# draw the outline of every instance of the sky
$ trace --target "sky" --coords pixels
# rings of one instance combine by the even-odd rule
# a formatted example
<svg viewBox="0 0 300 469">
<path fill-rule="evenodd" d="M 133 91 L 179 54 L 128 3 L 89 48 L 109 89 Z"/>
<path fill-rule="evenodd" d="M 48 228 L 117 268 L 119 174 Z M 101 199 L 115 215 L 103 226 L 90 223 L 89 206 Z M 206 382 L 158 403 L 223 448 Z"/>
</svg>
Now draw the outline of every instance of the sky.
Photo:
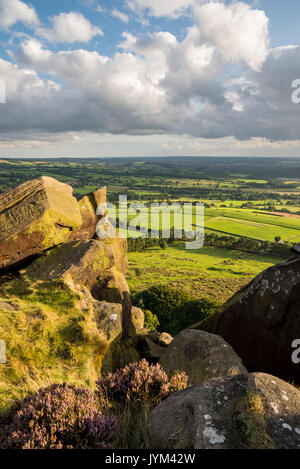
<svg viewBox="0 0 300 469">
<path fill-rule="evenodd" d="M 292 102 L 292 93 L 298 92 L 292 85 L 298 78 L 300 87 L 299 0 L 251 0 L 247 1 L 195 0 L 0 0 L 0 157 L 71 157 L 176 156 L 300 156 L 300 103 Z"/>
</svg>

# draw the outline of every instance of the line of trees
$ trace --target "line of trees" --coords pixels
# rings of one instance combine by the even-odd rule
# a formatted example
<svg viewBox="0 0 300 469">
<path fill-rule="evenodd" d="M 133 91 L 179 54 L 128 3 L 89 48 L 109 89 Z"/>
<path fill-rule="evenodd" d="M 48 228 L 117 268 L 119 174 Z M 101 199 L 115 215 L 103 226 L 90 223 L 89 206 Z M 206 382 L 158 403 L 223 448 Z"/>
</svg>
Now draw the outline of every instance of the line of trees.
<svg viewBox="0 0 300 469">
<path fill-rule="evenodd" d="M 242 251 L 252 253 L 277 256 L 285 258 L 290 255 L 290 251 L 292 244 L 288 242 L 279 242 L 281 241 L 280 237 L 275 237 L 275 242 L 267 241 L 260 241 L 248 238 L 241 237 L 225 236 L 219 236 L 213 233 L 205 233 L 205 245 L 210 246 L 229 249 Z"/>
<path fill-rule="evenodd" d="M 292 244 L 288 242 L 282 242 L 280 236 L 275 236 L 274 242 L 268 241 L 261 241 L 245 237 L 221 236 L 214 233 L 207 233 L 206 231 L 205 236 L 204 245 L 208 246 L 242 251 L 250 253 L 279 256 L 284 258 L 289 257 Z M 174 236 L 174 228 L 172 228 L 170 238 L 168 239 L 162 238 L 160 231 L 160 239 L 152 239 L 149 233 L 149 238 L 143 238 L 141 237 L 128 239 L 128 252 L 141 252 L 152 247 L 159 247 L 162 249 L 166 249 L 168 245 L 176 240 Z M 187 241 L 184 237 L 182 240 Z"/>
</svg>

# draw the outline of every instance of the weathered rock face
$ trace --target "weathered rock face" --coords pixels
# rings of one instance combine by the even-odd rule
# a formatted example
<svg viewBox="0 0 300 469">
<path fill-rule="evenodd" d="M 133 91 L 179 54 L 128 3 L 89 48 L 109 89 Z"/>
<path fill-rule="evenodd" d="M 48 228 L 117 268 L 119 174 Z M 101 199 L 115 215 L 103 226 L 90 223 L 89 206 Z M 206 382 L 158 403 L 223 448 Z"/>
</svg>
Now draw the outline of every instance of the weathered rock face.
<svg viewBox="0 0 300 469">
<path fill-rule="evenodd" d="M 151 448 L 182 449 L 260 449 L 265 448 L 288 449 L 300 449 L 300 393 L 297 389 L 273 376 L 259 373 L 255 373 L 248 376 L 242 375 L 231 377 L 215 378 L 174 394 L 163 402 L 152 411 L 148 420 L 148 435 Z"/>
<path fill-rule="evenodd" d="M 103 301 L 95 301 L 93 305 L 95 315 L 95 319 L 97 323 L 98 328 L 104 333 L 109 343 L 110 343 L 116 339 L 121 335 L 122 331 L 122 305 L 115 303 L 110 303 Z M 132 321 L 135 329 L 139 329 L 140 325 L 143 324 L 143 315 L 142 311 L 137 308 L 133 307 L 132 310 Z"/>
<path fill-rule="evenodd" d="M 177 335 L 161 357 L 160 362 L 161 366 L 171 375 L 184 370 L 189 377 L 189 384 L 195 384 L 208 380 L 206 379 L 222 376 L 232 376 L 240 374 L 247 374 L 247 370 L 243 365 L 241 360 L 234 351 L 231 346 L 227 343 L 219 336 L 202 331 L 187 329 Z"/>
<path fill-rule="evenodd" d="M 278 378 L 262 373 L 252 373 L 249 379 L 249 390 L 253 395 L 257 395 L 261 397 L 264 412 L 265 428 L 266 432 L 270 439 L 271 444 L 276 448 L 289 449 L 300 449 L 300 391 L 294 387 Z"/>
<path fill-rule="evenodd" d="M 105 340 L 106 345 L 110 348 L 104 353 L 109 356 L 104 362 L 116 363 L 115 357 L 118 353 L 120 364 L 127 364 L 133 356 L 138 357 L 138 352 L 134 349 L 135 343 L 129 345 L 125 342 L 135 336 L 136 331 L 144 327 L 144 313 L 138 308 L 132 307 L 128 285 L 122 272 L 118 271 L 117 267 L 122 268 L 122 264 L 118 260 L 118 256 L 115 251 L 118 247 L 118 238 L 113 243 L 92 238 L 92 240 L 82 240 L 69 242 L 51 249 L 44 253 L 22 272 L 23 278 L 37 286 L 39 282 L 63 281 L 74 293 L 79 295 L 78 306 L 85 316 L 91 314 Z M 120 252 L 126 257 L 123 240 L 122 239 Z"/>
<path fill-rule="evenodd" d="M 104 208 L 102 214 L 96 215 L 97 207 L 106 203 L 106 187 L 101 188 L 85 196 L 78 202 L 72 194 L 73 190 L 71 186 L 60 182 L 50 177 L 41 177 L 27 182 L 4 194 L 0 195 L 0 268 L 6 268 L 34 255 L 39 254 L 47 249 L 70 241 L 91 239 L 95 235 L 97 223 L 105 214 Z M 127 260 L 126 256 L 127 248 L 126 240 L 121 241 L 116 239 L 105 243 L 111 245 L 116 264 L 123 273 L 127 270 Z"/>
<path fill-rule="evenodd" d="M 75 241 L 61 245 L 48 251 L 42 255 L 29 266 L 26 270 L 26 274 L 30 279 L 47 281 L 56 280 L 61 280 L 70 285 L 85 285 L 90 291 L 94 285 L 97 284 L 99 277 L 104 278 L 109 275 L 109 271 L 113 266 L 113 257 L 111 252 L 103 242 L 98 240 L 89 240 L 87 241 Z"/>
<path fill-rule="evenodd" d="M 79 286 L 87 287 L 96 300 L 102 300 L 113 303 L 122 303 L 125 292 L 129 294 L 129 288 L 123 274 L 116 269 L 114 251 L 111 245 L 109 245 L 102 241 L 96 240 L 89 240 L 75 241 L 63 244 L 45 252 L 39 258 L 32 262 L 30 266 L 25 269 L 25 275 L 30 279 L 34 281 L 48 281 L 61 280 L 69 286 L 76 289 Z M 114 243 L 115 250 L 118 243 Z"/>
<path fill-rule="evenodd" d="M 101 370 L 112 371 L 140 358 L 136 345 L 136 335 L 144 326 L 144 315 L 141 309 L 132 306 L 129 289 L 124 275 L 127 270 L 127 240 L 120 238 L 97 240 L 95 233 L 98 221 L 104 218 L 105 225 L 109 223 L 106 216 L 106 189 L 102 188 L 84 197 L 78 202 L 72 195 L 72 188 L 53 179 L 44 177 L 27 183 L 0 197 L 0 268 L 5 267 L 9 272 L 2 270 L 0 290 L 0 334 L 6 342 L 8 362 L 14 371 L 7 367 L 0 369 L 0 381 L 11 383 L 9 392 L 0 391 L 0 401 L 11 399 L 16 385 L 14 379 L 18 376 L 20 368 L 25 369 L 20 379 L 24 385 L 24 390 L 30 387 L 28 379 L 32 370 L 47 370 L 55 380 L 59 377 L 64 380 L 69 379 L 69 374 L 80 383 L 94 383 Z M 13 274 L 18 268 L 18 275 Z"/>
<path fill-rule="evenodd" d="M 106 187 L 103 187 L 91 193 L 84 196 L 78 203 L 82 219 L 82 223 L 80 227 L 71 232 L 69 237 L 69 241 L 76 240 L 84 240 L 91 239 L 95 235 L 97 224 L 100 217 L 96 213 L 98 206 L 106 203 Z"/>
<path fill-rule="evenodd" d="M 105 300 L 109 302 L 121 303 L 125 292 L 129 294 L 129 288 L 126 280 L 123 274 L 117 270 L 116 266 L 111 267 L 104 278 L 99 279 L 97 283 L 92 290 L 93 296 L 96 298 Z M 114 263 L 114 257 L 112 257 L 113 261 Z"/>
<path fill-rule="evenodd" d="M 241 447 L 238 442 L 240 437 L 234 427 L 232 417 L 231 400 L 240 399 L 244 396 L 248 378 L 244 376 L 237 376 L 232 378 L 217 378 L 176 393 L 172 395 L 153 410 L 148 418 L 148 435 L 151 448 L 181 449 L 235 448 Z M 226 441 L 225 432 L 225 425 L 227 425 L 226 431 L 230 439 Z"/>
<path fill-rule="evenodd" d="M 195 327 L 220 335 L 230 344 L 241 358 L 248 370 L 267 372 L 287 380 L 300 383 L 300 365 L 293 363 L 292 358 L 293 351 L 292 346 L 293 341 L 300 338 L 300 316 L 299 312 L 300 298 L 300 257 L 296 256 L 287 261 L 272 267 L 263 272 L 241 291 L 235 295 L 223 306 L 222 310 L 209 319 L 204 321 Z"/>
<path fill-rule="evenodd" d="M 104 335 L 108 344 L 109 345 L 122 334 L 123 320 L 123 309 L 121 303 L 111 303 L 104 301 L 98 301 L 93 298 L 88 290 L 84 287 L 80 287 L 79 291 L 80 299 L 77 303 L 78 306 L 86 315 L 88 311 L 92 311 L 92 316 L 96 323 L 98 328 Z M 132 306 L 132 321 L 134 329 L 138 330 L 144 326 L 144 313 L 138 308 Z"/>
<path fill-rule="evenodd" d="M 133 306 L 132 309 L 132 321 L 134 326 L 137 331 L 142 330 L 144 327 L 144 314 L 142 310 L 140 308 Z"/>
<path fill-rule="evenodd" d="M 34 254 L 39 253 L 48 248 L 67 241 L 71 231 L 82 225 L 82 218 L 78 204 L 72 193 L 72 188 L 49 177 L 42 177 L 37 179 L 27 182 L 8 192 L 0 195 L 0 268 L 6 267 Z"/>
</svg>

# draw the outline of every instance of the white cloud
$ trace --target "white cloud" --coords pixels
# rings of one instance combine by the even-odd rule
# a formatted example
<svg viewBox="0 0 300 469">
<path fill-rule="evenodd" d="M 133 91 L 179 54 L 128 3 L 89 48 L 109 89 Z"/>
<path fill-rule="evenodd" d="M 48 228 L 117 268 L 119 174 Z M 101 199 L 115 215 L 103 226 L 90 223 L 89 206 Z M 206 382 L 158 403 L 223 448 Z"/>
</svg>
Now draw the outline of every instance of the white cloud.
<svg viewBox="0 0 300 469">
<path fill-rule="evenodd" d="M 127 4 L 128 8 L 141 14 L 148 10 L 149 15 L 156 17 L 161 17 L 168 16 L 166 17 L 176 18 L 180 16 L 186 12 L 189 8 L 197 3 L 197 0 L 171 0 L 173 1 L 165 0 L 127 0 Z"/>
<path fill-rule="evenodd" d="M 29 6 L 25 3 L 19 0 L 0 0 L 0 26 L 3 28 L 8 28 L 12 26 L 16 23 L 21 22 L 27 25 L 34 25 L 38 24 L 38 18 L 34 8 Z"/>
<path fill-rule="evenodd" d="M 90 41 L 95 35 L 104 35 L 101 29 L 91 24 L 89 20 L 80 13 L 74 12 L 68 13 L 61 13 L 58 15 L 51 18 L 52 28 L 37 28 L 36 34 L 50 42 L 65 43 L 83 42 L 85 43 Z"/>
<path fill-rule="evenodd" d="M 7 133 L 16 134 L 21 140 L 23 134 L 30 130 L 33 141 L 35 132 L 54 134 L 83 131 L 103 134 L 148 135 L 168 133 L 174 135 L 189 135 L 195 138 L 215 140 L 225 138 L 232 138 L 244 142 L 251 139 L 266 148 L 266 141 L 297 141 L 299 137 L 299 107 L 291 103 L 291 83 L 299 74 L 300 47 L 282 47 L 272 50 L 265 49 L 267 43 L 266 20 L 254 10 L 238 2 L 218 11 L 217 19 L 212 16 L 210 10 L 197 11 L 199 23 L 189 28 L 181 41 L 168 31 L 162 31 L 138 37 L 130 33 L 124 33 L 119 51 L 113 57 L 103 56 L 99 52 L 80 49 L 54 52 L 34 38 L 23 38 L 19 49 L 10 55 L 18 66 L 6 61 L 0 61 L 0 78 L 8 81 L 6 109 L 0 117 L 1 138 L 7 140 Z M 234 61 L 241 65 L 234 69 L 237 76 L 228 75 L 228 67 Z M 41 72 L 50 75 L 54 81 L 41 80 L 37 75 Z M 224 42 L 219 34 L 218 27 L 220 21 L 224 28 Z M 242 51 L 236 43 L 246 41 L 246 37 L 249 41 Z M 208 30 L 202 25 L 205 17 L 212 28 Z M 65 84 L 59 87 L 55 80 Z M 220 2 L 213 4 L 220 8 Z M 260 51 L 267 51 L 267 57 Z"/>
<path fill-rule="evenodd" d="M 112 15 L 113 16 L 117 18 L 121 21 L 125 23 L 128 23 L 129 21 L 129 16 L 123 12 L 119 11 L 118 9 L 114 8 L 111 13 Z"/>
<path fill-rule="evenodd" d="M 227 6 L 219 2 L 210 2 L 195 8 L 195 17 L 200 26 L 201 34 L 204 40 L 213 45 L 228 60 L 235 62 L 243 60 L 254 70 L 259 70 L 269 54 L 268 47 L 269 42 L 268 27 L 269 21 L 264 11 L 252 9 L 249 5 L 241 2 L 234 2 Z"/>
</svg>

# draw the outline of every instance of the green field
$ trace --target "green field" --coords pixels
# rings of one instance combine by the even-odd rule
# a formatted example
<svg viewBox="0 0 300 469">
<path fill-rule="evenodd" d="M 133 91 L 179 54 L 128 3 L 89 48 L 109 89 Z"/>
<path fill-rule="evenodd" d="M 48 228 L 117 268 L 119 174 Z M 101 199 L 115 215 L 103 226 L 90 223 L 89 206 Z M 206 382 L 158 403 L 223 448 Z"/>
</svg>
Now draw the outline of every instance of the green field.
<svg viewBox="0 0 300 469">
<path fill-rule="evenodd" d="M 291 228 L 297 229 L 295 230 L 300 230 L 300 219 L 292 216 L 286 217 L 278 215 L 270 215 L 264 212 L 258 212 L 251 210 L 247 210 L 243 209 L 238 211 L 236 210 L 232 210 L 222 211 L 222 216 L 226 217 L 233 218 L 241 219 L 258 223 L 273 225 L 280 227 Z"/>
<path fill-rule="evenodd" d="M 168 246 L 165 251 L 155 247 L 142 252 L 128 252 L 129 265 L 128 278 L 128 284 L 133 291 L 140 291 L 158 283 L 172 285 L 187 290 L 193 295 L 200 298 L 204 296 L 211 297 L 220 302 L 225 301 L 241 287 L 249 282 L 251 278 L 270 266 L 283 261 L 279 258 L 258 255 L 218 248 L 207 247 L 197 250 L 186 250 L 184 242 L 178 241 Z"/>
<path fill-rule="evenodd" d="M 229 235 L 242 236 L 259 240 L 270 241 L 274 241 L 275 236 L 280 236 L 283 241 L 292 241 L 296 243 L 300 238 L 300 230 L 298 229 L 288 228 L 275 225 L 258 222 L 250 221 L 246 219 L 237 219 L 225 217 L 216 217 L 205 221 L 205 228 L 210 230 L 215 231 Z"/>
<path fill-rule="evenodd" d="M 222 234 L 252 238 L 258 240 L 274 242 L 275 237 L 280 236 L 281 240 L 293 243 L 300 241 L 300 218 L 292 216 L 285 217 L 278 215 L 272 215 L 265 212 L 247 209 L 227 208 L 204 208 L 204 227 L 209 231 L 216 232 Z M 148 219 L 146 214 L 143 218 L 142 224 L 150 229 L 151 223 L 150 209 L 148 209 Z M 128 215 L 128 221 L 132 221 L 135 217 L 129 210 Z M 195 226 L 197 222 L 195 215 L 195 211 L 193 208 L 193 215 L 192 221 Z M 170 218 L 171 224 L 171 228 L 174 224 L 174 219 L 172 211 Z M 186 213 L 192 213 L 189 207 L 182 211 Z M 162 221 L 160 217 L 159 229 L 162 229 Z M 158 213 L 158 209 L 154 209 L 154 213 Z M 129 236 L 133 236 L 133 232 L 129 232 Z"/>
</svg>

